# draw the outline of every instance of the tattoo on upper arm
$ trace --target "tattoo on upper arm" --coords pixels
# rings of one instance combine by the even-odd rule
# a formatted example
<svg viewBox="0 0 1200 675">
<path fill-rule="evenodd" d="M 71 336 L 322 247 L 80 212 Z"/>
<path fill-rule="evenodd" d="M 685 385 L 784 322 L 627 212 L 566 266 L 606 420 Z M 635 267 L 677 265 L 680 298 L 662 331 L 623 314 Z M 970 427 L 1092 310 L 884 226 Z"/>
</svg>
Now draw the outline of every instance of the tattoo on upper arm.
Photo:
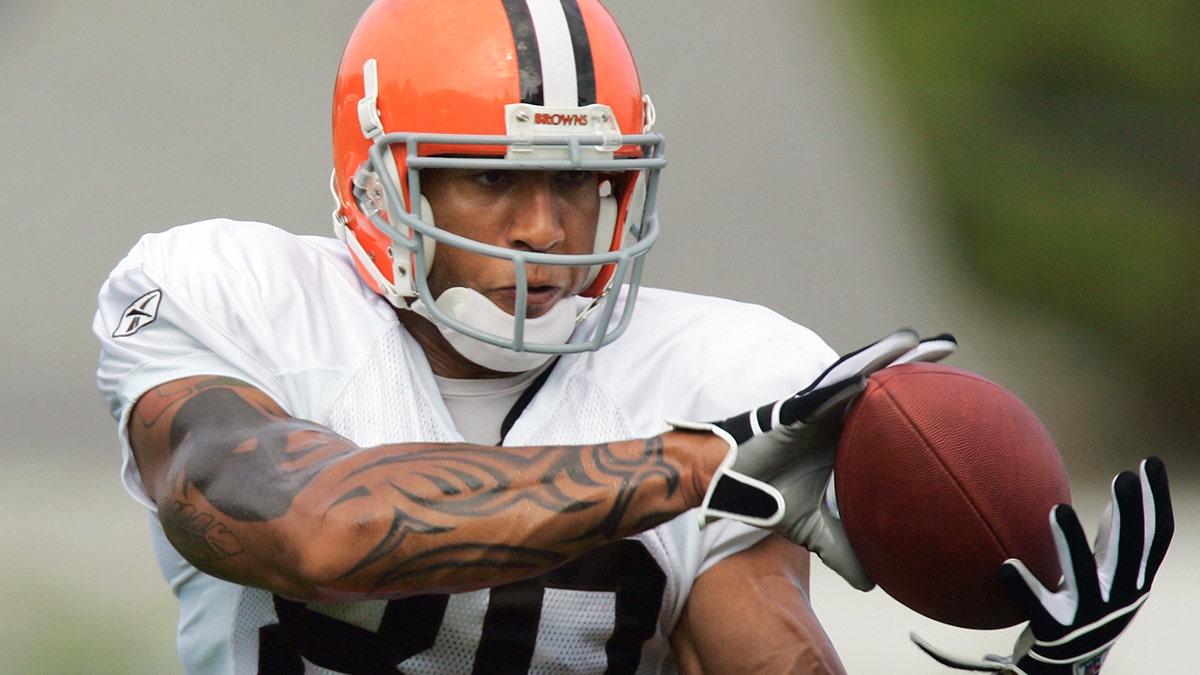
<svg viewBox="0 0 1200 675">
<path fill-rule="evenodd" d="M 212 377 L 198 381 L 184 380 L 167 383 L 148 392 L 139 400 L 135 410 L 137 419 L 144 428 L 150 428 L 161 420 L 163 414 L 179 401 L 199 391 L 214 387 L 245 386 L 244 382 L 228 377 Z"/>
<path fill-rule="evenodd" d="M 191 396 L 177 411 L 170 428 L 170 448 L 173 453 L 186 441 L 194 445 L 186 459 L 176 465 L 177 474 L 170 477 L 180 488 L 195 486 L 212 505 L 235 520 L 247 522 L 260 522 L 280 517 L 288 512 L 295 497 L 336 453 L 327 452 L 333 444 L 332 432 L 305 421 L 270 415 L 232 389 L 222 387 L 205 390 Z M 291 442 L 293 433 L 315 431 L 310 441 Z"/>
<path fill-rule="evenodd" d="M 216 519 L 214 515 L 198 511 L 193 505 L 172 499 L 169 503 L 160 507 L 160 518 L 166 523 L 170 523 L 173 535 L 172 542 L 187 559 L 210 561 L 220 560 L 241 553 L 245 548 L 226 524 Z"/>
<path fill-rule="evenodd" d="M 211 378 L 162 386 L 143 397 L 137 407 L 138 421 L 146 427 L 169 420 L 168 451 L 175 459 L 166 480 L 173 486 L 172 496 L 160 504 L 159 515 L 175 546 L 190 560 L 204 563 L 221 560 L 242 552 L 245 548 L 230 526 L 231 522 L 262 522 L 286 514 L 298 492 L 312 480 L 330 454 L 322 451 L 334 444 L 331 432 L 310 423 L 285 417 L 245 397 L 238 389 L 246 384 L 230 378 Z M 289 445 L 289 437 L 294 433 L 316 430 L 317 434 Z M 164 415 L 174 406 L 174 416 Z M 178 454 L 186 442 L 187 453 Z"/>
</svg>

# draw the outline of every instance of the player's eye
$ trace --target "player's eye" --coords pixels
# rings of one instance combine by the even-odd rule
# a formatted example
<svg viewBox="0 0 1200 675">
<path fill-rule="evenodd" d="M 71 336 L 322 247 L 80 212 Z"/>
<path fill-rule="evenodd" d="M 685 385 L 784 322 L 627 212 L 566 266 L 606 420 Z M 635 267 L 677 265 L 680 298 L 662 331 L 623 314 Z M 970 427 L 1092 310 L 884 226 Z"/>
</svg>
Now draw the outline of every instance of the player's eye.
<svg viewBox="0 0 1200 675">
<path fill-rule="evenodd" d="M 555 176 L 556 180 L 564 184 L 573 186 L 580 185 L 591 181 L 596 176 L 595 172 L 579 170 L 565 171 L 557 172 Z"/>
<path fill-rule="evenodd" d="M 472 175 L 472 179 L 477 183 L 483 186 L 498 186 L 511 179 L 508 171 L 498 170 L 480 171 Z"/>
<path fill-rule="evenodd" d="M 554 181 L 560 185 L 567 187 L 578 187 L 592 184 L 599 175 L 592 171 L 560 171 L 554 175 Z"/>
</svg>

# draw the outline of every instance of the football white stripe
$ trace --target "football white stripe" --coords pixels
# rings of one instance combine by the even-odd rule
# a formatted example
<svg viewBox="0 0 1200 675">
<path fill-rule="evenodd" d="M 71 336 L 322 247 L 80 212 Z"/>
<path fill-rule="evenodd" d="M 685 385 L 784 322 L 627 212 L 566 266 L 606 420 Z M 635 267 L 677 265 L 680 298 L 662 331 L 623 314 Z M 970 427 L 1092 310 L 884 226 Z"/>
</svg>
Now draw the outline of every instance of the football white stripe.
<svg viewBox="0 0 1200 675">
<path fill-rule="evenodd" d="M 526 0 L 535 30 L 541 62 L 543 85 L 543 105 L 550 107 L 578 107 L 578 93 L 574 52 L 566 16 L 559 0 Z"/>
</svg>

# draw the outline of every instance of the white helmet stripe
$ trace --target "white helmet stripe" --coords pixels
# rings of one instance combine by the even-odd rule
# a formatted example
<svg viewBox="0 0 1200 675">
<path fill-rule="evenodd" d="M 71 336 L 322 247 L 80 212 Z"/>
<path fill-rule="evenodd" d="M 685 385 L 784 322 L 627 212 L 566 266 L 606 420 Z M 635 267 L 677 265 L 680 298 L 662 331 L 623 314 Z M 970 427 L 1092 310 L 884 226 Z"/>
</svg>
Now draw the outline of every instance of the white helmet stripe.
<svg viewBox="0 0 1200 675">
<path fill-rule="evenodd" d="M 575 63 L 575 55 L 567 20 L 560 0 L 526 0 L 534 27 L 541 64 L 543 91 L 543 105 L 549 107 L 574 107 L 579 105 Z"/>
</svg>

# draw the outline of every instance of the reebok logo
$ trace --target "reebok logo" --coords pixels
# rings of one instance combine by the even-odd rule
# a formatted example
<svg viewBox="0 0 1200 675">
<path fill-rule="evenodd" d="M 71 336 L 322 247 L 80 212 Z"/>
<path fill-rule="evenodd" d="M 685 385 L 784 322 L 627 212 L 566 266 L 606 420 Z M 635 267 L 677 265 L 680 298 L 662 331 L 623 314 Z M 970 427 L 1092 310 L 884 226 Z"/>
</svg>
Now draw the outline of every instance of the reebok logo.
<svg viewBox="0 0 1200 675">
<path fill-rule="evenodd" d="M 111 337 L 115 338 L 126 337 L 132 335 L 156 319 L 163 292 L 159 289 L 154 289 L 135 300 L 125 309 L 117 328 Z"/>
<path fill-rule="evenodd" d="M 589 122 L 589 117 L 585 114 L 536 113 L 534 116 L 534 123 L 538 125 L 557 126 L 587 126 Z"/>
</svg>

